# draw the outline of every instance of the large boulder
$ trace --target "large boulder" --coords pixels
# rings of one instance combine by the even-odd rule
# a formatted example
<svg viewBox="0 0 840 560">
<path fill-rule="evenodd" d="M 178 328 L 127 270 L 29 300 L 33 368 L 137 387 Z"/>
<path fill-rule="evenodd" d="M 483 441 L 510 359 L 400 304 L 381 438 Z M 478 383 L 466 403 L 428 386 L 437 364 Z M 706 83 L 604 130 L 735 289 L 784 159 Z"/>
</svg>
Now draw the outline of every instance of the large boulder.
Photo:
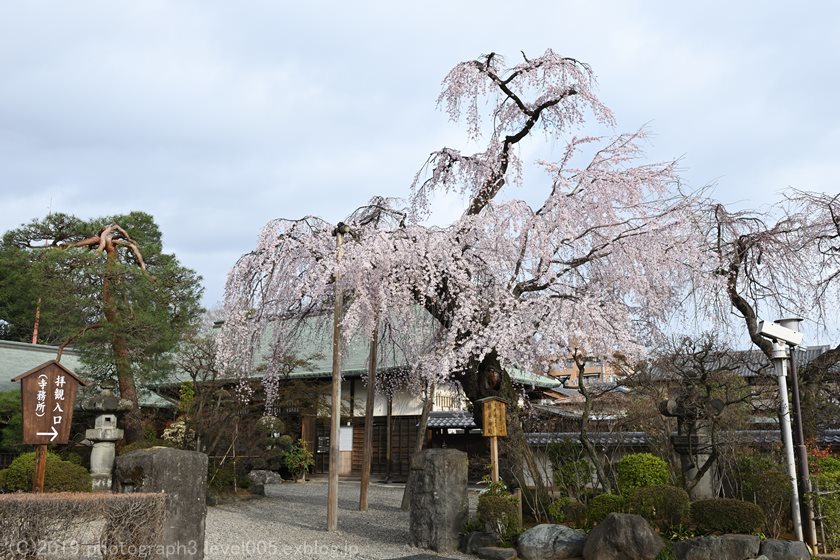
<svg viewBox="0 0 840 560">
<path fill-rule="evenodd" d="M 519 557 L 525 560 L 560 560 L 581 557 L 586 539 L 585 535 L 564 525 L 554 524 L 540 524 L 526 531 L 519 536 L 517 543 L 517 552 Z"/>
<path fill-rule="evenodd" d="M 664 542 L 643 517 L 633 514 L 611 513 L 588 534 L 583 551 L 583 559 L 588 560 L 654 560 L 664 546 Z"/>
<path fill-rule="evenodd" d="M 412 461 L 411 467 L 413 480 L 411 491 L 409 529 L 412 542 L 415 546 L 442 552 L 458 550 L 459 534 L 468 516 L 467 481 L 467 469 L 468 463 L 466 453 L 453 449 L 427 449 L 417 454 Z"/>
<path fill-rule="evenodd" d="M 762 542 L 760 546 L 760 553 L 765 556 L 770 560 L 810 560 L 811 556 L 807 547 L 802 541 L 788 541 L 771 539 Z"/>
<path fill-rule="evenodd" d="M 270 484 L 279 484 L 283 482 L 282 478 L 277 472 L 266 470 L 253 470 L 248 473 L 249 487 L 252 494 L 265 496 L 265 485 Z"/>
<path fill-rule="evenodd" d="M 759 556 L 760 540 L 758 536 L 735 534 L 717 536 L 705 536 L 686 541 L 674 542 L 673 551 L 677 560 L 748 560 Z"/>
</svg>

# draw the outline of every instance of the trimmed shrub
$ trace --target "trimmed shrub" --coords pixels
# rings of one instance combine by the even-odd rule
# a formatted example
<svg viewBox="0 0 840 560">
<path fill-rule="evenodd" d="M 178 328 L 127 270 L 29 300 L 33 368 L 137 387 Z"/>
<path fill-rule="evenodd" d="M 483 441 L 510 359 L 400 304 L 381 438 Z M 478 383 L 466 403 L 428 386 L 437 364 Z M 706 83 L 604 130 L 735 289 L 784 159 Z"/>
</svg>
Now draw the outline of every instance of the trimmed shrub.
<svg viewBox="0 0 840 560">
<path fill-rule="evenodd" d="M 625 513 L 627 508 L 626 500 L 623 496 L 616 494 L 599 494 L 592 499 L 589 504 L 587 510 L 587 521 L 591 524 L 596 524 L 603 520 L 609 513 L 617 512 L 618 513 Z"/>
<path fill-rule="evenodd" d="M 637 488 L 648 486 L 668 484 L 670 477 L 669 467 L 666 461 L 650 453 L 637 453 L 627 455 L 620 460 L 617 465 L 617 481 L 620 492 L 625 495 L 629 495 Z"/>
<path fill-rule="evenodd" d="M 660 531 L 664 531 L 684 524 L 688 521 L 690 512 L 690 497 L 683 489 L 669 485 L 655 485 L 636 489 L 630 501 L 629 508 L 631 512 L 641 515 Z"/>
<path fill-rule="evenodd" d="M 790 519 L 790 501 L 792 492 L 789 475 L 784 467 L 766 456 L 752 455 L 739 458 L 735 466 L 735 475 L 739 492 L 736 496 L 744 500 L 756 503 L 764 511 L 766 518 L 765 533 L 774 538 L 778 538 L 787 526 Z"/>
<path fill-rule="evenodd" d="M 765 515 L 759 506 L 753 503 L 734 499 L 720 498 L 697 501 L 691 504 L 691 519 L 700 533 L 735 533 L 752 534 L 760 531 L 765 523 Z"/>
<path fill-rule="evenodd" d="M 477 516 L 486 531 L 497 534 L 503 542 L 510 543 L 521 530 L 518 519 L 519 511 L 519 504 L 517 498 L 506 491 L 499 493 L 492 493 L 486 492 L 479 495 L 477 510 Z"/>
<path fill-rule="evenodd" d="M 61 460 L 59 456 L 48 452 L 46 461 L 45 480 L 44 488 L 45 492 L 91 492 L 91 478 L 88 470 L 81 466 L 70 462 Z M 30 452 L 21 455 L 13 460 L 6 472 L 5 491 L 10 492 L 23 491 L 29 493 L 32 489 L 32 481 L 35 465 L 35 452 Z"/>
</svg>

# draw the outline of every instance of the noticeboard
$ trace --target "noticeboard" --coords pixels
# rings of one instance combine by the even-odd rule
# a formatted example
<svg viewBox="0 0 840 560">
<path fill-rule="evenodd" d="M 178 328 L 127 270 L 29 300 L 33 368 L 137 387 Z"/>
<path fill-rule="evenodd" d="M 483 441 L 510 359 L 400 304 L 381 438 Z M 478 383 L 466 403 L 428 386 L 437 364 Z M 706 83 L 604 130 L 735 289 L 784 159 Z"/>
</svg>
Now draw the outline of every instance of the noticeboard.
<svg viewBox="0 0 840 560">
<path fill-rule="evenodd" d="M 483 435 L 486 437 L 507 437 L 506 422 L 506 402 L 500 398 L 491 397 L 489 398 L 481 399 L 483 416 Z"/>
<path fill-rule="evenodd" d="M 23 443 L 29 445 L 59 444 L 68 443 L 75 401 L 79 386 L 84 384 L 75 374 L 54 359 L 16 377 L 12 381 L 20 381 L 23 425 Z"/>
</svg>

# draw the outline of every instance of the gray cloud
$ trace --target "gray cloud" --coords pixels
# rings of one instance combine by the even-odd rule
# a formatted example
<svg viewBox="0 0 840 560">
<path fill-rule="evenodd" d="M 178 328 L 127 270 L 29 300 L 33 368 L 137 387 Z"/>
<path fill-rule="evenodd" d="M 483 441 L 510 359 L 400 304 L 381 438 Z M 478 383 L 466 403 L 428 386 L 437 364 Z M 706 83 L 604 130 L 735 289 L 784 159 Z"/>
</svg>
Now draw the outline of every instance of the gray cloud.
<svg viewBox="0 0 840 560">
<path fill-rule="evenodd" d="M 616 111 L 623 129 L 648 124 L 655 138 L 648 155 L 654 160 L 682 156 L 686 182 L 697 187 L 717 180 L 717 195 L 727 201 L 769 202 L 786 184 L 835 193 L 840 132 L 833 99 L 839 46 L 834 27 L 840 8 L 826 1 L 810 12 L 781 2 L 679 4 L 670 2 L 434 2 L 412 3 L 378 2 L 160 2 L 5 3 L 0 11 L 0 227 L 4 230 L 55 209 L 90 217 L 138 209 L 152 213 L 161 225 L 168 248 L 205 277 L 208 305 L 221 299 L 225 275 L 237 256 L 251 248 L 260 226 L 272 217 L 317 214 L 336 221 L 373 195 L 405 196 L 412 177 L 430 151 L 446 144 L 464 145 L 461 133 L 433 106 L 441 79 L 456 62 L 493 50 L 515 60 L 520 50 L 536 55 L 550 48 L 590 63 L 598 75 L 602 97 Z"/>
</svg>

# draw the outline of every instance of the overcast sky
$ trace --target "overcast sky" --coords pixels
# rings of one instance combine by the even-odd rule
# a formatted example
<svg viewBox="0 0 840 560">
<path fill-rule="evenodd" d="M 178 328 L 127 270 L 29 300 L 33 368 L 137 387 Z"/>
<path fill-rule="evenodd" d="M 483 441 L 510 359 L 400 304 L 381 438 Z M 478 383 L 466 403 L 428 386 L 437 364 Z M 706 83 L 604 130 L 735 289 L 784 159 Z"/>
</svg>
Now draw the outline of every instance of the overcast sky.
<svg viewBox="0 0 840 560">
<path fill-rule="evenodd" d="M 840 3 L 591 1 L 501 2 L 313 2 L 111 1 L 96 2 L 2 2 L 0 16 L 0 230 L 6 230 L 53 210 L 86 218 L 138 210 L 152 213 L 163 230 L 166 248 L 204 277 L 206 306 L 221 301 L 227 271 L 239 255 L 253 247 L 260 226 L 271 218 L 315 214 L 336 222 L 375 194 L 403 197 L 429 152 L 445 145 L 464 146 L 464 135 L 434 106 L 442 78 L 454 64 L 494 50 L 514 61 L 521 50 L 536 57 L 548 48 L 592 64 L 603 100 L 615 111 L 622 131 L 647 125 L 653 134 L 650 159 L 682 158 L 683 178 L 692 187 L 715 183 L 714 196 L 728 203 L 757 206 L 773 202 L 785 186 L 836 193 L 840 174 L 840 123 L 837 106 L 840 47 Z M 439 209 L 444 217 L 458 212 L 458 207 Z"/>
</svg>

